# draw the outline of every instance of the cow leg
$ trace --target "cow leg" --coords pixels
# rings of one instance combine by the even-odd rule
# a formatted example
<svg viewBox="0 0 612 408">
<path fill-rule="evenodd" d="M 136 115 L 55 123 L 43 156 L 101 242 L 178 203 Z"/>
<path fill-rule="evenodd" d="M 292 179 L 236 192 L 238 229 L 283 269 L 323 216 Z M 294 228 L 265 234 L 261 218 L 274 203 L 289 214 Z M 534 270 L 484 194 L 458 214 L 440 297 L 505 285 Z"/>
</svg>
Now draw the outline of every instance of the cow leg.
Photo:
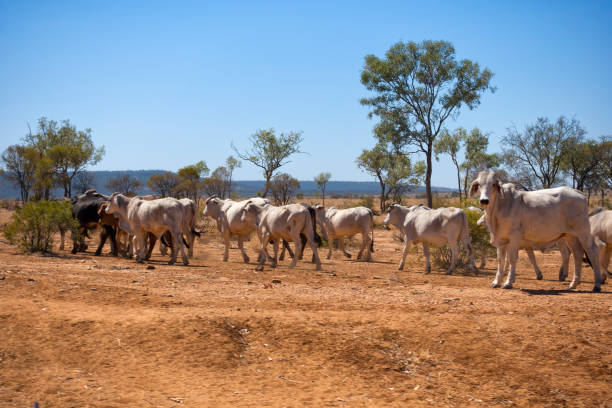
<svg viewBox="0 0 612 408">
<path fill-rule="evenodd" d="M 279 258 L 280 261 L 283 261 L 285 257 L 286 246 L 285 244 L 283 245 L 282 246 Z"/>
<path fill-rule="evenodd" d="M 270 238 L 269 234 L 265 233 L 264 232 L 261 236 L 261 249 L 259 259 L 259 263 L 255 270 L 258 271 L 263 271 L 264 269 L 264 265 L 268 256 L 267 252 L 266 251 L 266 246 L 267 246 L 270 239 Z"/>
<path fill-rule="evenodd" d="M 277 266 L 277 258 L 279 247 L 281 240 L 274 240 L 273 247 L 273 259 L 271 263 L 271 268 L 276 268 Z"/>
<path fill-rule="evenodd" d="M 426 263 L 425 275 L 431 273 L 430 252 L 430 248 L 429 243 L 423 242 L 423 251 Z"/>
<path fill-rule="evenodd" d="M 518 248 L 510 247 L 507 251 L 507 258 L 510 265 L 510 270 L 507 277 L 506 281 L 502 288 L 505 289 L 511 289 L 515 281 L 516 265 L 518 257 Z"/>
<path fill-rule="evenodd" d="M 569 262 L 570 250 L 567 245 L 565 241 L 557 241 L 557 248 L 559 249 L 562 259 L 562 263 L 560 267 L 558 277 L 559 281 L 565 281 L 569 274 Z"/>
<path fill-rule="evenodd" d="M 537 264 L 536 261 L 535 255 L 533 250 L 530 246 L 524 249 L 527 253 L 530 261 L 535 271 L 537 280 L 542 280 L 543 276 L 542 277 L 542 273 Z"/>
<path fill-rule="evenodd" d="M 372 247 L 372 241 L 370 236 L 367 230 L 362 232 L 362 236 L 366 253 L 365 257 L 365 261 L 367 262 L 371 261 Z"/>
<path fill-rule="evenodd" d="M 450 275 L 454 271 L 457 261 L 459 253 L 459 250 L 458 245 L 456 241 L 455 242 L 449 241 L 449 245 L 451 252 L 451 262 L 449 267 L 447 271 L 446 270 L 446 275 Z"/>
<path fill-rule="evenodd" d="M 329 232 L 328 235 L 328 244 L 329 248 L 328 253 L 326 257 L 326 259 L 330 260 L 332 256 L 333 246 L 334 237 L 333 235 L 329 235 Z"/>
<path fill-rule="evenodd" d="M 237 243 L 242 255 L 243 259 L 243 260 L 245 263 L 249 263 L 249 258 L 245 251 L 244 247 L 243 242 L 242 236 L 238 236 L 237 239 Z"/>
<path fill-rule="evenodd" d="M 168 252 L 168 248 L 161 240 L 159 244 L 159 249 L 160 255 L 165 256 L 167 256 Z"/>
<path fill-rule="evenodd" d="M 229 231 L 224 231 L 223 234 L 225 248 L 224 251 L 223 262 L 227 262 L 229 257 L 230 237 Z"/>
<path fill-rule="evenodd" d="M 185 250 L 185 246 L 183 243 L 183 237 L 182 233 L 178 230 L 173 232 L 173 242 L 177 242 L 179 246 L 177 252 L 180 251 L 182 262 L 185 266 L 189 265 L 189 262 L 188 251 Z"/>
<path fill-rule="evenodd" d="M 288 255 L 293 259 L 294 259 L 296 255 L 291 249 L 289 243 L 285 240 L 283 238 L 283 248 L 286 248 Z"/>
<path fill-rule="evenodd" d="M 187 242 L 189 246 L 188 251 L 188 256 L 189 258 L 193 258 L 194 254 L 194 250 L 195 236 L 194 232 L 190 229 L 188 233 L 187 234 Z"/>
<path fill-rule="evenodd" d="M 110 229 L 111 249 L 111 254 L 114 256 L 118 256 L 118 247 L 117 238 L 118 228 L 114 227 L 109 227 Z"/>
<path fill-rule="evenodd" d="M 610 260 L 612 253 L 612 247 L 606 247 L 600 248 L 600 264 L 602 277 L 604 274 L 608 274 L 610 273 L 608 269 L 608 268 L 610 264 Z"/>
<path fill-rule="evenodd" d="M 606 273 L 601 274 L 599 256 L 598 249 L 593 236 L 592 236 L 589 231 L 584 234 L 581 234 L 578 238 L 581 244 L 590 260 L 594 275 L 594 283 L 593 292 L 601 292 L 601 284 L 605 283 L 607 277 Z"/>
<path fill-rule="evenodd" d="M 318 253 L 315 241 L 313 232 L 308 230 L 305 234 L 308 242 L 311 248 L 313 255 L 313 261 L 316 265 L 316 270 L 321 270 L 321 262 Z"/>
<path fill-rule="evenodd" d="M 497 269 L 495 278 L 491 284 L 491 288 L 495 288 L 499 287 L 503 272 L 505 268 L 506 259 L 506 255 L 507 251 L 505 246 L 501 246 L 497 248 Z"/>
<path fill-rule="evenodd" d="M 105 225 L 100 233 L 100 239 L 99 244 L 95 252 L 95 256 L 99 256 L 101 253 L 103 247 L 109 235 L 109 233 Z"/>
<path fill-rule="evenodd" d="M 295 226 L 291 226 L 290 229 L 291 227 L 290 233 L 295 246 L 295 255 L 289 267 L 292 268 L 296 266 L 298 258 L 298 255 L 301 249 L 301 245 L 300 234 L 295 228 Z"/>
<path fill-rule="evenodd" d="M 133 248 L 136 253 L 136 263 L 143 263 L 145 255 L 146 249 L 145 235 L 139 231 L 134 236 L 133 241 L 132 239 L 133 244 Z"/>
<path fill-rule="evenodd" d="M 403 270 L 405 264 L 405 260 L 410 246 L 411 241 L 409 237 L 406 234 L 405 241 L 405 242 L 401 259 L 400 263 L 398 267 L 398 270 Z"/>
<path fill-rule="evenodd" d="M 148 246 L 146 256 L 145 255 L 145 260 L 149 260 L 152 254 L 153 250 L 154 247 L 157 241 L 157 237 L 153 234 L 148 232 L 147 236 L 148 240 Z M 168 238 L 168 236 L 164 233 L 166 241 Z M 161 245 L 161 241 L 160 239 L 160 243 Z"/>
<path fill-rule="evenodd" d="M 307 239 L 305 235 L 304 234 L 300 234 L 300 243 L 301 241 L 300 252 L 298 258 L 299 260 L 303 260 L 303 255 L 306 243 L 307 243 Z"/>
<path fill-rule="evenodd" d="M 346 251 L 345 248 L 345 238 L 346 237 L 342 236 L 338 238 L 339 246 L 341 250 L 345 257 L 350 259 L 351 258 L 351 254 Z"/>
</svg>

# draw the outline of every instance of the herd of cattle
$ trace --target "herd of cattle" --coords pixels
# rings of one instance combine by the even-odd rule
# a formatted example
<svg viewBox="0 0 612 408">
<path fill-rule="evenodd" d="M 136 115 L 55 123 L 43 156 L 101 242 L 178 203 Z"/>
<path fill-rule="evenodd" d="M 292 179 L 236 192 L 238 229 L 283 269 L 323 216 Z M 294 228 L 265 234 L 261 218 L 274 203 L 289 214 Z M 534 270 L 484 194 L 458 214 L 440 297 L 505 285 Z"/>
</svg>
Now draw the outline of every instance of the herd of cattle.
<svg viewBox="0 0 612 408">
<path fill-rule="evenodd" d="M 490 232 L 491 244 L 497 248 L 497 272 L 491 287 L 499 287 L 503 273 L 509 273 L 502 288 L 511 288 L 515 280 L 518 249 L 526 250 L 539 279 L 543 278 L 532 253 L 534 249 L 543 250 L 555 244 L 563 257 L 558 279 L 567 278 L 570 251 L 574 258 L 574 276 L 569 288 L 573 289 L 580 283 L 583 255 L 585 254 L 594 271 L 594 291 L 600 291 L 605 280 L 612 250 L 612 211 L 599 209 L 589 213 L 587 200 L 581 192 L 565 187 L 526 192 L 511 183 L 502 183 L 493 171 L 482 171 L 471 185 L 470 196 L 479 198 L 482 216 L 478 223 L 486 226 Z M 293 258 L 291 268 L 301 259 L 306 243 L 310 246 L 317 271 L 322 267 L 316 246 L 321 243 L 320 235 L 330 242 L 327 260 L 332 256 L 332 240 L 337 239 L 344 256 L 351 257 L 344 249 L 344 237 L 361 234 L 362 242 L 357 258 L 370 262 L 374 248 L 374 223 L 372 210 L 364 207 L 342 209 L 296 204 L 273 206 L 266 198 L 254 198 L 238 202 L 213 196 L 206 200 L 203 215 L 214 219 L 225 244 L 223 262 L 228 260 L 231 239 L 236 239 L 245 264 L 250 262 L 243 245 L 254 231 L 261 241 L 257 269 L 262 271 L 267 258 L 276 266 L 279 247 L 283 243 L 282 259 L 285 247 Z M 83 236 L 88 236 L 88 230 L 101 226 L 100 241 L 95 255 L 100 254 L 106 240 L 110 238 L 112 254 L 130 257 L 135 253 L 138 263 L 148 259 L 158 238 L 163 255 L 170 248 L 170 264 L 175 264 L 179 251 L 186 266 L 193 255 L 198 207 L 191 199 L 157 198 L 150 196 L 128 197 L 118 193 L 108 196 L 90 190 L 72 198 L 74 217 L 79 221 L 80 233 L 73 236 L 73 254 L 84 249 Z M 466 213 L 457 207 L 431 209 L 422 205 L 408 207 L 395 204 L 389 206 L 384 223 L 398 228 L 403 235 L 404 246 L 399 268 L 403 269 L 410 243 L 422 242 L 427 274 L 431 270 L 429 246 L 450 245 L 451 260 L 447 275 L 454 271 L 459 253 L 459 241 L 466 249 L 470 268 L 477 272 Z M 273 244 L 273 257 L 267 253 L 267 244 Z M 291 252 L 288 242 L 294 242 L 295 251 Z"/>
</svg>

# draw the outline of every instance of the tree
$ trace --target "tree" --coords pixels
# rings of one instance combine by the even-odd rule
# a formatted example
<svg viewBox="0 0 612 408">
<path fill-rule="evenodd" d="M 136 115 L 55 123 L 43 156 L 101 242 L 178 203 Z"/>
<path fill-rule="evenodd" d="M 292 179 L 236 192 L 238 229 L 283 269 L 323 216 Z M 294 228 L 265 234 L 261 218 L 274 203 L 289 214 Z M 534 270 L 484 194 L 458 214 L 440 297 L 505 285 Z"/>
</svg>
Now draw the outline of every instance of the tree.
<svg viewBox="0 0 612 408">
<path fill-rule="evenodd" d="M 3 166 L 2 173 L 9 182 L 19 189 L 22 202 L 27 202 L 30 197 L 31 191 L 35 183 L 35 178 L 39 156 L 37 152 L 33 148 L 21 145 L 11 145 L 2 154 L 1 159 Z"/>
<path fill-rule="evenodd" d="M 497 153 L 489 154 L 486 152 L 488 147 L 489 139 L 489 134 L 482 132 L 479 128 L 474 128 L 465 137 L 464 143 L 465 159 L 461 166 L 464 173 L 463 182 L 463 187 L 464 197 L 468 199 L 468 184 L 471 179 L 475 178 L 478 172 L 484 170 L 497 167 L 501 164 L 501 158 Z"/>
<path fill-rule="evenodd" d="M 108 189 L 114 192 L 118 192 L 122 194 L 130 196 L 134 196 L 138 194 L 138 191 L 142 184 L 138 179 L 128 174 L 123 174 L 116 178 L 111 177 L 106 185 Z"/>
<path fill-rule="evenodd" d="M 229 196 L 229 185 L 232 183 L 229 181 L 231 176 L 229 171 L 225 166 L 221 166 L 214 170 L 210 177 L 205 178 L 203 181 L 203 188 L 206 193 L 210 196 L 215 195 L 223 199 L 225 198 L 226 192 Z"/>
<path fill-rule="evenodd" d="M 203 188 L 202 179 L 208 175 L 209 169 L 204 161 L 200 161 L 194 164 L 186 166 L 178 170 L 178 176 L 181 182 L 177 187 L 177 191 L 186 197 L 191 199 L 198 203 L 200 199 Z"/>
<path fill-rule="evenodd" d="M 288 204 L 295 193 L 300 187 L 299 181 L 286 173 L 282 173 L 275 175 L 270 184 L 270 189 L 273 196 L 277 205 L 284 205 Z"/>
<path fill-rule="evenodd" d="M 275 172 L 282 166 L 290 162 L 287 158 L 296 153 L 304 153 L 299 149 L 303 139 L 301 132 L 289 132 L 288 134 L 282 133 L 277 137 L 273 128 L 266 130 L 259 130 L 249 138 L 252 148 L 241 153 L 232 143 L 232 148 L 241 159 L 249 162 L 262 169 L 265 180 L 265 188 L 262 197 L 266 197 L 270 188 L 270 181 Z"/>
<path fill-rule="evenodd" d="M 323 172 L 318 175 L 314 177 L 314 181 L 318 186 L 322 193 L 323 206 L 325 206 L 325 190 L 327 182 L 331 179 L 331 173 L 327 172 Z"/>
<path fill-rule="evenodd" d="M 605 159 L 605 149 L 602 149 L 600 143 L 594 140 L 587 140 L 583 142 L 576 140 L 572 140 L 568 146 L 567 153 L 564 157 L 562 165 L 564 173 L 572 180 L 572 187 L 584 191 L 586 184 L 592 184 L 593 178 L 598 178 L 601 164 Z"/>
<path fill-rule="evenodd" d="M 521 182 L 532 188 L 549 188 L 559 183 L 561 179 L 562 166 L 573 145 L 581 141 L 586 133 L 577 119 L 568 120 L 563 115 L 552 124 L 547 118 L 538 118 L 535 123 L 527 126 L 523 132 L 519 132 L 515 127 L 509 128 L 506 136 L 501 140 L 508 148 L 503 149 L 507 166 L 512 169 Z"/>
<path fill-rule="evenodd" d="M 163 198 L 173 195 L 179 185 L 181 181 L 178 175 L 172 172 L 167 171 L 167 172 L 155 174 L 150 177 L 146 184 L 146 185 L 158 195 Z"/>
<path fill-rule="evenodd" d="M 35 134 L 29 133 L 25 139 L 27 143 L 38 150 L 42 158 L 46 157 L 51 162 L 53 182 L 64 189 L 64 197 L 69 197 L 71 193 L 72 182 L 75 176 L 85 170 L 86 166 L 96 164 L 101 160 L 105 152 L 104 146 L 96 148 L 91 137 L 92 129 L 79 130 L 67 120 L 61 121 L 61 126 L 55 121 L 42 117 L 38 122 L 39 132 Z M 46 185 L 45 190 L 45 198 L 48 198 L 48 193 L 50 186 Z"/>
<path fill-rule="evenodd" d="M 83 193 L 88 190 L 96 187 L 95 177 L 94 177 L 93 173 L 87 171 L 83 171 L 78 173 L 73 179 L 72 188 L 74 190 L 78 193 Z"/>
<path fill-rule="evenodd" d="M 387 51 L 384 60 L 372 55 L 365 56 L 365 65 L 361 75 L 361 83 L 370 91 L 374 92 L 376 96 L 361 99 L 361 103 L 371 108 L 370 117 L 377 114 L 385 124 L 395 127 L 405 147 L 412 146 L 425 155 L 427 165 L 425 178 L 428 206 L 432 205 L 431 184 L 433 145 L 442 128 L 443 123 L 451 116 L 455 117 L 464 104 L 471 110 L 479 105 L 481 95 L 488 90 L 495 91 L 489 84 L 493 74 L 489 69 L 481 70 L 479 64 L 466 59 L 458 61 L 455 58 L 455 50 L 451 43 L 444 41 L 424 41 L 418 44 L 413 42 L 395 44 Z"/>
<path fill-rule="evenodd" d="M 236 168 L 240 168 L 242 166 L 242 162 L 239 160 L 230 155 L 226 160 L 226 167 L 229 173 L 229 176 L 227 189 L 228 193 L 228 197 L 232 196 L 231 195 L 233 185 L 233 173 Z"/>
<path fill-rule="evenodd" d="M 459 197 L 459 202 L 462 203 L 462 193 L 461 182 L 460 165 L 457 156 L 463 142 L 467 136 L 467 131 L 463 128 L 458 128 L 452 133 L 448 132 L 448 130 L 444 129 L 439 138 L 434 145 L 434 149 L 436 161 L 439 161 L 439 154 L 448 154 L 456 168 L 457 173 L 457 177 Z"/>
<path fill-rule="evenodd" d="M 381 212 L 385 211 L 387 202 L 390 196 L 399 203 L 401 203 L 402 195 L 411 189 L 413 185 L 418 185 L 425 172 L 425 166 L 423 162 L 418 162 L 413 166 L 408 156 L 389 151 L 385 145 L 378 143 L 373 149 L 369 150 L 365 149 L 356 161 L 359 168 L 377 178 L 379 182 L 381 190 L 380 197 L 380 208 Z"/>
</svg>

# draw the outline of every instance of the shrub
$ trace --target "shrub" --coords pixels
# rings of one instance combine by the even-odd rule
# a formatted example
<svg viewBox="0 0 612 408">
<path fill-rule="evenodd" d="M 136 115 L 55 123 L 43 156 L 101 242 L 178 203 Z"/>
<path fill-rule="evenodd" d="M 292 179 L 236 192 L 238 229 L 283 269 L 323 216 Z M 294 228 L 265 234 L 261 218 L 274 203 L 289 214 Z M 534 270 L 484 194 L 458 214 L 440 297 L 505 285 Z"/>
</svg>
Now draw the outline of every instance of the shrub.
<svg viewBox="0 0 612 408">
<path fill-rule="evenodd" d="M 358 202 L 356 206 L 362 206 L 371 209 L 373 209 L 374 205 L 374 197 L 370 195 L 365 195 L 361 197 L 361 201 Z"/>
<path fill-rule="evenodd" d="M 470 233 L 470 238 L 474 251 L 474 257 L 476 261 L 484 257 L 496 256 L 496 249 L 489 243 L 490 237 L 488 229 L 484 225 L 480 226 L 476 224 L 482 213 L 477 211 L 463 209 L 467 216 L 468 225 Z M 451 252 L 447 244 L 442 247 L 436 248 L 432 251 L 432 259 L 434 264 L 439 267 L 445 269 L 450 266 Z M 466 249 L 460 243 L 460 253 L 457 262 L 457 268 L 465 269 L 469 266 Z"/>
<path fill-rule="evenodd" d="M 9 242 L 22 248 L 30 252 L 50 252 L 53 242 L 53 236 L 61 227 L 75 233 L 78 225 L 76 220 L 72 216 L 70 203 L 61 201 L 44 201 L 30 202 L 26 203 L 22 208 L 15 211 L 10 222 L 4 229 L 4 234 Z"/>
</svg>

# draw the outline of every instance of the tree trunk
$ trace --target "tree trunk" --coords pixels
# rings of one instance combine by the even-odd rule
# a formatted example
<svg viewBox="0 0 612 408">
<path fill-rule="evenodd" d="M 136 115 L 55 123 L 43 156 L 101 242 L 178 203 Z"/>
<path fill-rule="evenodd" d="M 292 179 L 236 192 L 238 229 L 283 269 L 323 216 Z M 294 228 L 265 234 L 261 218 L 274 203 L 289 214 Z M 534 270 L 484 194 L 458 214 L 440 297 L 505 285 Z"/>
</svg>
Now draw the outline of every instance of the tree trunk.
<svg viewBox="0 0 612 408">
<path fill-rule="evenodd" d="M 432 144 L 430 143 L 427 150 L 426 156 L 426 160 L 427 166 L 425 183 L 427 199 L 428 207 L 432 208 L 433 204 L 433 201 L 431 187 L 432 165 Z"/>
<path fill-rule="evenodd" d="M 322 191 L 322 197 L 323 205 L 325 208 L 325 186 L 323 186 Z"/>
<path fill-rule="evenodd" d="M 457 169 L 458 190 L 459 194 L 459 202 L 460 206 L 464 206 L 462 204 L 462 196 L 461 185 L 460 172 L 460 168 L 456 161 L 455 160 L 455 165 Z"/>
<path fill-rule="evenodd" d="M 378 176 L 379 180 L 379 183 L 381 187 L 380 203 L 380 207 L 381 213 L 384 213 L 386 205 L 385 193 L 386 187 L 382 177 Z"/>
</svg>

